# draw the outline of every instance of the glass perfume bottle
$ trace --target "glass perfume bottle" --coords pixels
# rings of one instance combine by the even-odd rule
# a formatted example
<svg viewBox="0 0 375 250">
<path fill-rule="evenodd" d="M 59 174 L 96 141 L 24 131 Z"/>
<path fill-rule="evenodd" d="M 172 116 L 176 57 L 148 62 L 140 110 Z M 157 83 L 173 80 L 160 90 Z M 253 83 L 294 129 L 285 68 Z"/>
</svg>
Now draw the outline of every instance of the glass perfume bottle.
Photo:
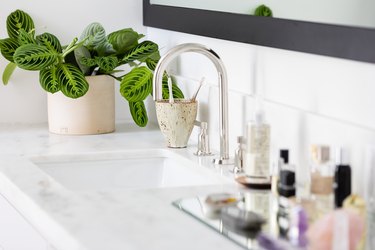
<svg viewBox="0 0 375 250">
<path fill-rule="evenodd" d="M 334 165 L 330 160 L 330 150 L 329 146 L 321 145 L 311 145 L 311 162 L 310 189 L 310 193 L 311 199 L 315 201 L 316 208 L 319 216 L 333 210 L 334 206 L 333 186 L 334 180 Z"/>
</svg>

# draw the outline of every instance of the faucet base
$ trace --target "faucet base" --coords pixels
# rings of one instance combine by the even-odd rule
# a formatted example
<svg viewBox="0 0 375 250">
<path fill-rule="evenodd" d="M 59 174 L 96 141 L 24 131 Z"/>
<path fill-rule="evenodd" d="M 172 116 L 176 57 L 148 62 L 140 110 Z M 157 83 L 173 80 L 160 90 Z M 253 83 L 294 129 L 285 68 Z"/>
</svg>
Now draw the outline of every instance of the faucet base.
<svg viewBox="0 0 375 250">
<path fill-rule="evenodd" d="M 213 163 L 217 165 L 232 165 L 234 164 L 234 160 L 229 158 L 227 159 L 217 158 L 219 159 L 213 159 Z"/>
</svg>

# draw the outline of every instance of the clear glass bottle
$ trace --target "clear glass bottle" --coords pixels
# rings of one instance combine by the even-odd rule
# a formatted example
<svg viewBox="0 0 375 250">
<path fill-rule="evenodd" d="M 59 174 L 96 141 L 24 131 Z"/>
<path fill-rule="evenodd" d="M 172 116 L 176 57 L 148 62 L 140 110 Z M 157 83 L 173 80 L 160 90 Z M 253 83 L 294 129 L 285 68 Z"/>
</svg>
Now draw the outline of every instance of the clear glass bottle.
<svg viewBox="0 0 375 250">
<path fill-rule="evenodd" d="M 330 150 L 329 146 L 321 145 L 311 145 L 311 164 L 310 187 L 310 191 L 311 199 L 314 200 L 317 211 L 319 217 L 324 214 L 333 210 L 334 206 L 333 184 L 334 182 L 334 164 L 330 160 Z"/>
<path fill-rule="evenodd" d="M 270 162 L 269 158 L 270 150 L 270 128 L 269 124 L 265 123 L 264 118 L 264 111 L 256 111 L 254 122 L 248 123 L 247 128 L 247 135 L 246 152 L 244 160 L 244 171 L 247 176 L 251 177 L 260 178 L 264 178 L 270 181 L 270 171 L 269 166 Z"/>
<path fill-rule="evenodd" d="M 239 173 L 243 172 L 243 168 L 244 162 L 243 164 L 244 156 L 244 137 L 242 136 L 238 136 L 237 139 L 237 143 L 238 143 L 237 147 L 235 151 L 234 169 L 234 173 Z"/>
</svg>

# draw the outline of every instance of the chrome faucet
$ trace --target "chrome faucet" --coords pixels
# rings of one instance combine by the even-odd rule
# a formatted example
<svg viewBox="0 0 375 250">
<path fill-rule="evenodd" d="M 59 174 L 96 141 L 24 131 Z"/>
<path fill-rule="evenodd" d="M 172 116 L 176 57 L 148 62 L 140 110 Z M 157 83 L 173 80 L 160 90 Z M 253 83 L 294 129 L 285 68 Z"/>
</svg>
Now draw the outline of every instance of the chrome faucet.
<svg viewBox="0 0 375 250">
<path fill-rule="evenodd" d="M 219 126 L 220 138 L 220 156 L 218 159 L 214 159 L 214 164 L 232 164 L 229 158 L 228 128 L 228 96 L 227 75 L 226 70 L 222 61 L 218 55 L 214 51 L 207 47 L 200 44 L 190 43 L 185 43 L 177 46 L 168 51 L 159 61 L 155 69 L 155 72 L 153 80 L 153 99 L 156 101 L 162 99 L 162 80 L 164 72 L 171 61 L 181 54 L 187 52 L 194 52 L 202 54 L 208 57 L 212 61 L 216 68 L 218 72 L 219 90 L 219 116 L 220 122 Z"/>
</svg>

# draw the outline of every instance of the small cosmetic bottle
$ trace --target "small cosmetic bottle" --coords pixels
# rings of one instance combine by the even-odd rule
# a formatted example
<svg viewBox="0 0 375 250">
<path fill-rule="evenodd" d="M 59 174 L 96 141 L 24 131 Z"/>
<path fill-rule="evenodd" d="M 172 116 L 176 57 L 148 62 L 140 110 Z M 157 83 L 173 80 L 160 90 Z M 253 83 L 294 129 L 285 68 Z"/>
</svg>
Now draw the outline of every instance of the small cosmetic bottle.
<svg viewBox="0 0 375 250">
<path fill-rule="evenodd" d="M 334 165 L 330 161 L 330 147 L 323 145 L 311 145 L 311 157 L 312 161 L 311 166 L 311 180 L 310 184 L 311 198 L 314 202 L 315 201 L 319 216 L 327 213 L 333 210 L 334 206 L 333 191 L 334 169 Z"/>
<path fill-rule="evenodd" d="M 278 190 L 279 196 L 278 200 L 279 202 L 279 206 L 277 216 L 277 220 L 279 227 L 279 232 L 282 237 L 287 237 L 288 232 L 290 225 L 290 213 L 291 203 L 289 198 L 294 197 L 296 193 L 295 182 L 295 172 L 291 170 L 280 170 L 280 180 L 278 184 Z"/>
<path fill-rule="evenodd" d="M 238 143 L 237 147 L 235 151 L 234 169 L 234 173 L 239 173 L 243 172 L 244 158 L 244 137 L 242 136 L 238 136 L 237 139 L 237 143 Z"/>
<path fill-rule="evenodd" d="M 338 208 L 342 207 L 343 202 L 347 196 L 348 197 L 351 193 L 351 168 L 348 162 L 348 153 L 339 148 L 336 152 L 336 165 L 335 172 L 334 193 L 335 207 Z"/>
<path fill-rule="evenodd" d="M 279 153 L 279 157 L 277 162 L 273 167 L 271 179 L 272 179 L 271 188 L 272 192 L 276 195 L 278 195 L 278 187 L 280 176 L 280 171 L 283 169 L 285 169 L 285 165 L 288 165 L 289 161 L 289 150 L 285 149 L 280 149 Z"/>
</svg>

